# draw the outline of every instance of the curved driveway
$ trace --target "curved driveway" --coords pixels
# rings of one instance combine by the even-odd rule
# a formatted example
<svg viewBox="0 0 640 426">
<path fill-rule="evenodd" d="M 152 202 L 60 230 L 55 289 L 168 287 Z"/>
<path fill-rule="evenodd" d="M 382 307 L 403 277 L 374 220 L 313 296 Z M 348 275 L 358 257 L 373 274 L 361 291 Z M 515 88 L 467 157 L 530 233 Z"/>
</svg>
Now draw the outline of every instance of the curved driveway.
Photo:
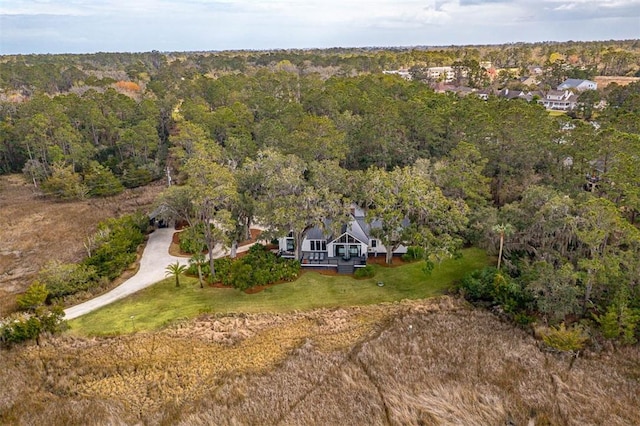
<svg viewBox="0 0 640 426">
<path fill-rule="evenodd" d="M 65 310 L 65 319 L 69 320 L 78 317 L 125 297 L 164 279 L 166 271 L 168 265 L 177 261 L 181 264 L 188 265 L 188 258 L 176 257 L 169 254 L 168 250 L 172 240 L 173 235 L 176 231 L 172 228 L 160 228 L 151 233 L 147 242 L 140 260 L 140 267 L 136 274 L 117 287 L 104 294 L 80 304 L 69 308 Z"/>
</svg>

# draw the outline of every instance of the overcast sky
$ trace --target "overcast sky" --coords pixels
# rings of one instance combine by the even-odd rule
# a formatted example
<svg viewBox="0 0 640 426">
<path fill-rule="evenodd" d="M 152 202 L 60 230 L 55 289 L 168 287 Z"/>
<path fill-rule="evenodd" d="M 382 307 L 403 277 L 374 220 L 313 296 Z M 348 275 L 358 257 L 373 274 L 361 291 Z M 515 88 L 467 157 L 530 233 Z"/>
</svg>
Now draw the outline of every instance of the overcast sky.
<svg viewBox="0 0 640 426">
<path fill-rule="evenodd" d="M 0 54 L 31 53 L 70 53 L 164 51 L 189 51 L 243 49 L 300 48 L 484 44 L 515 42 L 628 39 L 640 39 L 640 0 L 310 0 L 0 0 Z"/>
</svg>

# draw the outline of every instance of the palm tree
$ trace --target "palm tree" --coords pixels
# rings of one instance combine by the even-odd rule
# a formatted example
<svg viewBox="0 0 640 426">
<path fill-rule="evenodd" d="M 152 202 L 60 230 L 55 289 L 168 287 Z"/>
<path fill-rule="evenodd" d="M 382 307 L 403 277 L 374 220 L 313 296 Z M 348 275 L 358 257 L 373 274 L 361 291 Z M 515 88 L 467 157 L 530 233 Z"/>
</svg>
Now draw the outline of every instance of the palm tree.
<svg viewBox="0 0 640 426">
<path fill-rule="evenodd" d="M 168 265 L 166 268 L 166 271 L 165 276 L 175 276 L 176 283 L 176 287 L 180 286 L 179 280 L 179 276 L 185 272 L 187 268 L 185 265 L 181 265 L 177 260 L 176 263 Z"/>
<path fill-rule="evenodd" d="M 514 232 L 513 226 L 507 223 L 506 224 L 502 223 L 504 224 L 499 224 L 492 227 L 493 231 L 499 234 L 500 238 L 499 254 L 497 267 L 498 271 L 500 269 L 503 250 L 504 243 L 504 239 L 505 235 L 510 235 Z"/>
<path fill-rule="evenodd" d="M 202 270 L 202 266 L 206 261 L 205 256 L 201 253 L 196 253 L 189 259 L 189 263 L 196 266 L 197 268 L 200 287 L 204 289 L 203 282 Z"/>
</svg>

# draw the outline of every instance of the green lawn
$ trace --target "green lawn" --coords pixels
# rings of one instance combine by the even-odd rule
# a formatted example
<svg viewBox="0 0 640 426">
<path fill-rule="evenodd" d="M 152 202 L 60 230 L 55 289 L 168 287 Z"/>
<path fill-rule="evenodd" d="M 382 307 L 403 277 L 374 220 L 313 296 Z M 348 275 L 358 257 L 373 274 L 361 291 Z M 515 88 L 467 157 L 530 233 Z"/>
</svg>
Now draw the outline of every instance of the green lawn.
<svg viewBox="0 0 640 426">
<path fill-rule="evenodd" d="M 462 258 L 448 260 L 436 267 L 429 276 L 422 271 L 423 261 L 392 268 L 374 266 L 377 270 L 374 278 L 357 280 L 349 276 L 327 276 L 314 272 L 305 273 L 295 282 L 276 285 L 256 294 L 249 294 L 233 289 L 210 288 L 200 289 L 196 279 L 182 277 L 180 288 L 176 288 L 174 279 L 167 279 L 120 301 L 69 322 L 72 333 L 88 335 L 105 335 L 157 329 L 174 321 L 186 318 L 192 318 L 203 312 L 245 312 L 249 313 L 266 312 L 285 312 L 318 308 L 371 304 L 409 299 L 420 299 L 440 294 L 467 272 L 485 266 L 489 260 L 485 252 L 478 249 L 464 249 Z M 381 287 L 376 284 L 381 281 L 385 284 Z"/>
</svg>

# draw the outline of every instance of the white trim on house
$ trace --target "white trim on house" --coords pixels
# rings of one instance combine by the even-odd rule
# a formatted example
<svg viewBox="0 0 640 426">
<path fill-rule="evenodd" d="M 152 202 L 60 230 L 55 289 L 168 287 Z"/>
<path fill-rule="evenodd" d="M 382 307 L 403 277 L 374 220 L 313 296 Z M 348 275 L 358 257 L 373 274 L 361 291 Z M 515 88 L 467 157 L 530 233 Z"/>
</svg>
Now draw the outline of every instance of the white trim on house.
<svg viewBox="0 0 640 426">
<path fill-rule="evenodd" d="M 340 234 L 335 238 L 326 234 L 319 228 L 312 228 L 302 242 L 302 254 L 303 258 L 311 256 L 315 259 L 318 254 L 323 253 L 323 259 L 334 258 L 346 258 L 376 256 L 385 256 L 388 250 L 380 240 L 370 235 L 370 230 L 380 225 L 375 220 L 371 225 L 365 221 L 365 212 L 360 207 L 352 206 L 351 220 Z M 295 258 L 295 243 L 291 233 L 287 237 L 279 238 L 279 252 L 282 257 Z M 401 245 L 395 250 L 393 254 L 403 254 L 407 252 L 407 246 Z"/>
</svg>

